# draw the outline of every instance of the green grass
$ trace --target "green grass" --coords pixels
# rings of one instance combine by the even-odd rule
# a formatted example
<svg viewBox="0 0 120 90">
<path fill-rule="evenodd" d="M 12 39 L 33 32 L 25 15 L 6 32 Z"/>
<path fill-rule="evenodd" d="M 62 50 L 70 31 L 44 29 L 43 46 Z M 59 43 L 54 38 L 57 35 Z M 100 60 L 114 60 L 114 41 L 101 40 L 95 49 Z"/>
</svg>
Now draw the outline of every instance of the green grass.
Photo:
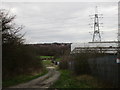
<svg viewBox="0 0 120 90">
<path fill-rule="evenodd" d="M 49 71 L 46 70 L 41 73 L 37 73 L 39 74 L 32 76 L 34 75 L 22 75 L 15 77 L 12 78 L 8 80 L 3 81 L 2 84 L 3 87 L 7 87 L 15 85 L 22 83 L 24 83 L 36 78 L 37 78 L 44 75 Z"/>
<path fill-rule="evenodd" d="M 60 73 L 61 71 L 61 75 L 58 81 L 57 81 L 50 87 L 53 88 L 101 88 L 101 86 L 98 82 L 98 80 L 91 76 L 87 75 L 73 76 L 70 71 L 66 70 L 61 70 Z"/>
<path fill-rule="evenodd" d="M 62 59 L 61 58 L 57 58 L 56 61 L 61 61 Z"/>
<path fill-rule="evenodd" d="M 61 70 L 60 73 L 61 71 L 61 75 L 59 79 L 56 83 L 53 83 L 55 84 L 50 87 L 53 88 L 72 88 L 77 87 L 75 83 L 76 83 L 76 79 L 75 81 L 74 79 L 70 74 L 72 73 L 66 70 Z"/>
<path fill-rule="evenodd" d="M 54 56 L 37 56 L 37 57 L 42 59 L 47 58 L 54 58 Z M 59 58 L 56 58 L 55 61 L 61 61 L 63 59 Z"/>
<path fill-rule="evenodd" d="M 40 58 L 54 58 L 54 56 L 37 56 Z"/>
<path fill-rule="evenodd" d="M 42 60 L 42 64 L 46 67 L 48 66 L 52 66 L 53 65 L 51 61 L 49 60 Z"/>
</svg>

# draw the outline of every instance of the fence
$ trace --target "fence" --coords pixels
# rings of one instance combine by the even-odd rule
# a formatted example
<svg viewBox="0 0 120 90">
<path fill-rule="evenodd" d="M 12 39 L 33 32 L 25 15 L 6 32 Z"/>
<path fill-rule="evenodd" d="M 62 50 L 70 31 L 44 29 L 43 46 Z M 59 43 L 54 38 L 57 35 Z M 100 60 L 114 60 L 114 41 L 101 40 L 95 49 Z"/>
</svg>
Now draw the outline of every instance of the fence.
<svg viewBox="0 0 120 90">
<path fill-rule="evenodd" d="M 105 81 L 106 82 L 112 83 L 115 87 L 119 87 L 120 85 L 118 84 L 120 84 L 119 80 L 120 70 L 119 69 L 120 65 L 116 63 L 116 60 L 117 56 L 115 55 L 108 55 L 106 56 L 97 58 L 89 59 L 88 62 L 90 66 L 92 74 L 95 76 L 96 76 L 101 79 Z"/>
<path fill-rule="evenodd" d="M 96 77 L 103 81 L 105 82 L 103 83 L 109 83 L 110 85 L 110 83 L 116 87 L 120 87 L 120 75 L 119 77 L 120 73 L 120 64 L 116 63 L 117 55 L 105 55 L 107 56 L 100 57 L 89 59 L 88 58 L 88 63 L 90 67 L 91 71 L 91 74 Z M 70 60 L 69 65 L 69 69 L 74 70 L 74 62 L 73 61 L 71 62 Z"/>
</svg>

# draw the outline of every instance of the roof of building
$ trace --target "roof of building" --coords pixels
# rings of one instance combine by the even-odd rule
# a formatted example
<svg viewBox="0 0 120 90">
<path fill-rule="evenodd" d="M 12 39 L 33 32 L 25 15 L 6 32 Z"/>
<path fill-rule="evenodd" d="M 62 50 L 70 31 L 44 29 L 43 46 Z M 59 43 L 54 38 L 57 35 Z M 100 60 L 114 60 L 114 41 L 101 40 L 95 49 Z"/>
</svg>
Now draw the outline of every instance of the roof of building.
<svg viewBox="0 0 120 90">
<path fill-rule="evenodd" d="M 93 49 L 93 47 L 95 51 L 96 48 L 100 48 L 100 47 L 106 50 L 109 50 L 106 52 L 110 53 L 108 52 L 113 53 L 111 52 L 115 53 L 112 51 L 116 51 L 116 49 L 118 46 L 118 42 L 114 41 L 115 42 L 111 41 L 113 42 L 107 41 L 103 41 L 105 42 L 95 42 L 81 43 L 75 43 L 71 44 L 71 53 L 73 50 L 74 52 L 76 48 L 77 51 L 83 49 L 90 47 L 89 48 Z M 111 48 L 112 48 L 112 49 L 111 50 Z"/>
</svg>

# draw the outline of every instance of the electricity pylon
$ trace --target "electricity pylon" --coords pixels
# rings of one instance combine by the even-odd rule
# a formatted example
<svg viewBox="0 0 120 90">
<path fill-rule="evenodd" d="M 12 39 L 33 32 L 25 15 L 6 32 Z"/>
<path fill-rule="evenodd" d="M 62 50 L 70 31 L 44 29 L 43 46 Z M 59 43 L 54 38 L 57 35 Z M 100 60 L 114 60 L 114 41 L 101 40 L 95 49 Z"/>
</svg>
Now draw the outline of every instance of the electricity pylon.
<svg viewBox="0 0 120 90">
<path fill-rule="evenodd" d="M 88 15 L 93 17 L 91 19 L 95 20 L 94 21 L 93 26 L 94 31 L 93 34 L 92 42 L 97 42 L 95 41 L 101 42 L 101 38 L 100 29 L 100 24 L 104 24 L 103 23 L 99 23 L 99 18 L 104 18 L 102 17 L 98 17 L 103 15 L 102 14 L 98 14 L 97 5 L 95 9 L 95 14 L 93 15 Z M 91 25 L 90 23 L 89 25 Z"/>
</svg>

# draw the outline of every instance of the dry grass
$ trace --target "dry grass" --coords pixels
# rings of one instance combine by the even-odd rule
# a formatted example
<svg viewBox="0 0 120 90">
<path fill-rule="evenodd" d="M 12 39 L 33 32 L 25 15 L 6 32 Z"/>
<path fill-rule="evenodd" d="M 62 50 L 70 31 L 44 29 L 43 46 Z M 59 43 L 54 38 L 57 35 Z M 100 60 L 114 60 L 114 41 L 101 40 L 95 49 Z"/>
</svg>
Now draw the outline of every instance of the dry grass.
<svg viewBox="0 0 120 90">
<path fill-rule="evenodd" d="M 93 88 L 103 88 L 98 84 L 98 80 L 93 77 L 89 75 L 81 75 L 75 78 L 82 83 L 86 83 L 84 84 L 91 86 Z"/>
<path fill-rule="evenodd" d="M 88 75 L 79 75 L 81 76 L 77 76 L 76 79 L 77 80 L 80 82 L 85 84 L 91 86 L 91 88 L 115 88 L 113 86 L 108 83 L 105 83 L 105 82 L 98 79 L 92 76 Z"/>
</svg>

